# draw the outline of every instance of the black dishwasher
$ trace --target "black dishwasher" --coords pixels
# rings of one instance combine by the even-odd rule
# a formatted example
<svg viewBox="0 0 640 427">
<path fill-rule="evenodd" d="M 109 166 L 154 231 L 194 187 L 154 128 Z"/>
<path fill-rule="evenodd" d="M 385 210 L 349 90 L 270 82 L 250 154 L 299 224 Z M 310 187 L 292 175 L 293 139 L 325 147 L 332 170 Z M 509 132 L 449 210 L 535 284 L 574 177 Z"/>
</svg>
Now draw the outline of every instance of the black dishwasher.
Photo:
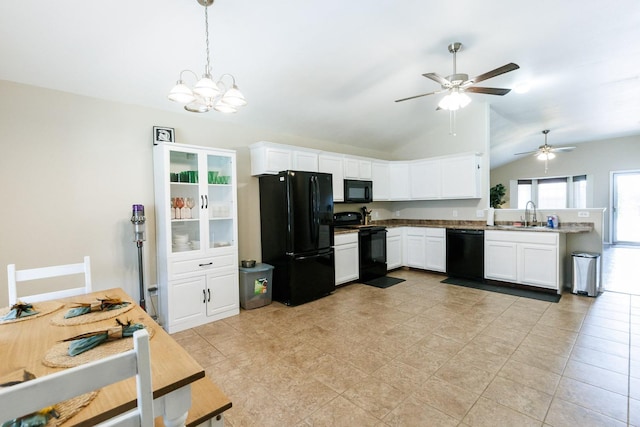
<svg viewBox="0 0 640 427">
<path fill-rule="evenodd" d="M 464 278 L 482 281 L 484 280 L 484 230 L 462 229 L 447 229 L 446 254 L 446 272 L 448 276 Z"/>
</svg>

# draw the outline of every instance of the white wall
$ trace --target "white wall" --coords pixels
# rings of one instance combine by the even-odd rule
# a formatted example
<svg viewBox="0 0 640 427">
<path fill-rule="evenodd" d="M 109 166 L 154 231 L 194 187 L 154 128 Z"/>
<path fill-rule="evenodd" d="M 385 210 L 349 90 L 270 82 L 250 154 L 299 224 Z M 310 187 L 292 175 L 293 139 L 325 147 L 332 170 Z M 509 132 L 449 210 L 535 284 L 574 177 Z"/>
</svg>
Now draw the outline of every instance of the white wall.
<svg viewBox="0 0 640 427">
<path fill-rule="evenodd" d="M 507 201 L 510 197 L 509 190 L 509 181 L 526 178 L 534 178 L 588 174 L 593 176 L 593 205 L 588 208 L 608 208 L 607 212 L 604 217 L 604 240 L 609 241 L 609 219 L 610 207 L 609 203 L 610 193 L 609 183 L 611 171 L 640 169 L 640 136 L 619 138 L 577 144 L 574 151 L 557 154 L 556 158 L 548 162 L 548 172 L 544 174 L 544 163 L 531 156 L 527 156 L 498 168 L 492 169 L 490 176 L 490 187 L 502 182 L 507 189 Z"/>
</svg>

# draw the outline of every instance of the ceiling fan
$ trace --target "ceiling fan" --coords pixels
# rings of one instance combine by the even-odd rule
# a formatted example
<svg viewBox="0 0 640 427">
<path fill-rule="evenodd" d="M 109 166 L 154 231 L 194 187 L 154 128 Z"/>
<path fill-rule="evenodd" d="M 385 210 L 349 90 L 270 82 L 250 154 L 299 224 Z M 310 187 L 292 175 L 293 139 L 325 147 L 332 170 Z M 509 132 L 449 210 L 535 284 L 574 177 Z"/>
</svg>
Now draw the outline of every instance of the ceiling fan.
<svg viewBox="0 0 640 427">
<path fill-rule="evenodd" d="M 503 96 L 510 92 L 510 89 L 482 87 L 474 86 L 477 83 L 520 68 L 516 63 L 510 63 L 470 79 L 468 74 L 461 73 L 457 73 L 456 66 L 456 53 L 461 50 L 462 45 L 459 41 L 448 45 L 449 52 L 453 54 L 453 73 L 446 78 L 436 73 L 427 73 L 422 75 L 442 85 L 441 89 L 427 93 L 396 100 L 395 102 L 400 102 L 439 93 L 448 92 L 448 95 L 443 98 L 440 102 L 437 109 L 446 109 L 452 111 L 465 107 L 470 102 L 470 98 L 463 92 L 477 93 Z"/>
<path fill-rule="evenodd" d="M 563 152 L 575 150 L 576 146 L 553 147 L 547 143 L 547 136 L 551 130 L 542 130 L 545 138 L 545 141 L 543 145 L 539 146 L 537 150 L 527 152 L 515 153 L 515 155 L 520 155 L 531 154 L 535 155 L 537 159 L 545 161 L 545 174 L 547 171 L 547 162 L 555 157 L 554 153 L 559 152 Z"/>
</svg>

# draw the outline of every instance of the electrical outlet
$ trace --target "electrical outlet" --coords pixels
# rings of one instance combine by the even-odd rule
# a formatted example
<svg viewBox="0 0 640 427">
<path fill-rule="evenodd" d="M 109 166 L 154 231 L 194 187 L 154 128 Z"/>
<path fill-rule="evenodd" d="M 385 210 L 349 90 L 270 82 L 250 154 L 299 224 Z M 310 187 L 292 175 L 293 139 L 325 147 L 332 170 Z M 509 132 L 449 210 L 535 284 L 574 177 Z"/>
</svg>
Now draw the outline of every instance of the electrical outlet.
<svg viewBox="0 0 640 427">
<path fill-rule="evenodd" d="M 377 211 L 373 211 L 372 214 L 372 219 L 378 219 L 378 215 L 379 216 Z"/>
<path fill-rule="evenodd" d="M 400 215 L 400 211 L 396 210 L 395 212 L 394 210 L 394 215 L 395 217 L 399 217 Z"/>
<path fill-rule="evenodd" d="M 476 210 L 476 217 L 479 218 L 483 218 L 484 216 L 484 210 Z"/>
<path fill-rule="evenodd" d="M 590 216 L 590 212 L 586 211 L 579 211 L 578 213 L 578 217 L 586 218 Z"/>
<path fill-rule="evenodd" d="M 453 210 L 452 215 L 454 218 L 458 216 L 458 212 L 457 210 Z"/>
</svg>

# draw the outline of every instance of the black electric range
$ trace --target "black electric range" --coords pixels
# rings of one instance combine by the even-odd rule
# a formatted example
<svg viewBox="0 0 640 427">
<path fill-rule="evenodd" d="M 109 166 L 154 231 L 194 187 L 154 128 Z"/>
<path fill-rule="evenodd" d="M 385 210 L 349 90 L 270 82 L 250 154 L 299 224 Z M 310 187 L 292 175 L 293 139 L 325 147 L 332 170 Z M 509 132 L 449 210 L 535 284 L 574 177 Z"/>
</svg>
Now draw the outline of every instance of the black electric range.
<svg viewBox="0 0 640 427">
<path fill-rule="evenodd" d="M 375 225 L 363 225 L 363 215 L 359 212 L 341 212 L 334 214 L 334 228 L 353 229 L 358 229 L 359 253 L 359 281 L 366 281 L 385 276 L 387 271 L 386 256 L 386 227 Z"/>
</svg>

